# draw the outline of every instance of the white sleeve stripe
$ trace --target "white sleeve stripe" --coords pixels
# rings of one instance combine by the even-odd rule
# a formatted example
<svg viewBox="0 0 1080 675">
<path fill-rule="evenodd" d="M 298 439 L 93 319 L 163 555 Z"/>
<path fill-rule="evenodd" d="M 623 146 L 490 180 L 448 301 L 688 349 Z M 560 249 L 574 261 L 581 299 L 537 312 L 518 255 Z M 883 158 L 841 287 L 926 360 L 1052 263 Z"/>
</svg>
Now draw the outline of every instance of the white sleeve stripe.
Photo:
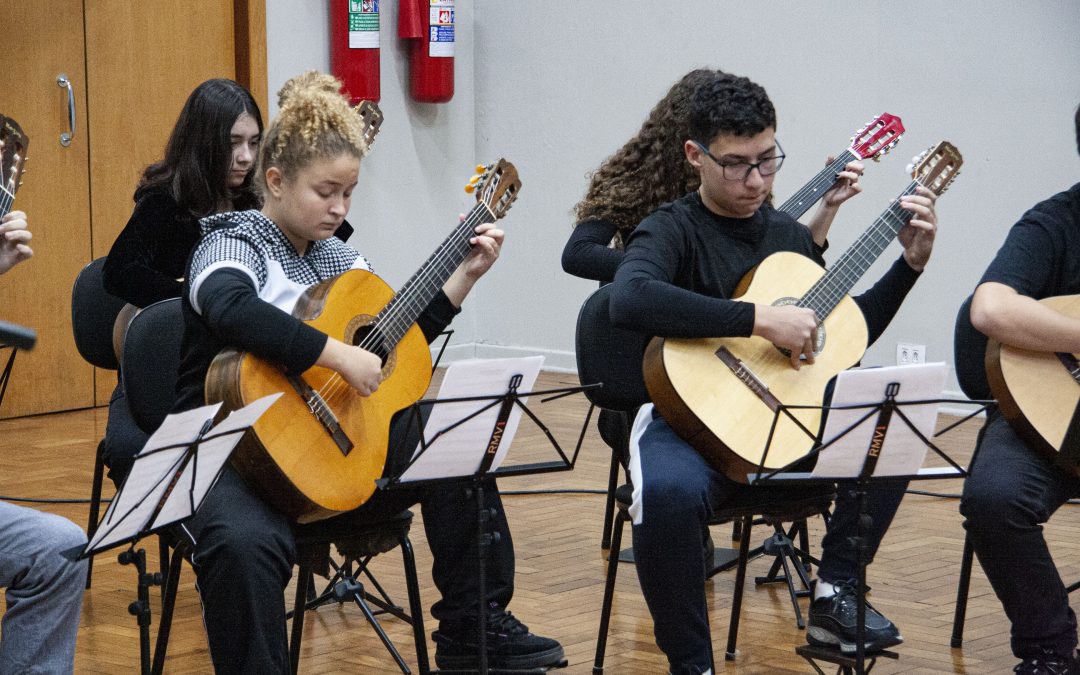
<svg viewBox="0 0 1080 675">
<path fill-rule="evenodd" d="M 221 269 L 235 269 L 243 272 L 251 278 L 252 282 L 257 290 L 259 286 L 259 282 L 254 272 L 247 267 L 237 262 L 227 260 L 214 263 L 208 266 L 194 279 L 190 282 L 189 300 L 193 308 L 197 314 L 202 315 L 197 299 L 198 293 L 203 282 L 214 272 Z"/>
</svg>

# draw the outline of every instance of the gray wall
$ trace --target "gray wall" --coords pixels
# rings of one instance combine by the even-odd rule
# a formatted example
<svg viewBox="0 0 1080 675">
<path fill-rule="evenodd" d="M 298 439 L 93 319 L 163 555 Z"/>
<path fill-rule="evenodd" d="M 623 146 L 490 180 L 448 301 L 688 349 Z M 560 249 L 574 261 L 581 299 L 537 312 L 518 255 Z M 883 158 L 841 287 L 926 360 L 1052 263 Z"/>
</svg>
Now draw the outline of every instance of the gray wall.
<svg viewBox="0 0 1080 675">
<path fill-rule="evenodd" d="M 396 3 L 383 3 L 382 106 L 388 120 L 371 156 L 365 162 L 352 217 L 361 230 L 353 239 L 392 286 L 402 283 L 445 235 L 456 213 L 470 206 L 460 187 L 472 163 L 504 156 L 516 164 L 524 181 L 521 196 L 504 223 L 508 238 L 501 261 L 470 297 L 457 327 L 455 356 L 543 353 L 549 367 L 572 369 L 574 321 L 579 304 L 595 285 L 561 273 L 558 256 L 571 229 L 571 209 L 583 193 L 589 172 L 636 131 L 648 111 L 674 81 L 691 68 L 708 65 L 748 76 L 765 86 L 779 111 L 778 135 L 789 157 L 774 186 L 782 201 L 819 170 L 826 156 L 844 150 L 853 131 L 882 111 L 902 116 L 908 132 L 894 153 L 866 169 L 864 193 L 843 208 L 832 230 L 829 259 L 834 261 L 910 180 L 905 168 L 913 155 L 943 139 L 954 142 L 966 158 L 962 176 L 938 203 L 940 230 L 932 262 L 887 333 L 868 352 L 865 365 L 893 364 L 897 340 L 927 344 L 928 359 L 951 361 L 952 319 L 1014 221 L 1032 204 L 1074 183 L 1080 174 L 1071 117 L 1080 99 L 1080 4 L 1067 0 L 1021 3 L 1011 1 L 878 3 L 853 0 L 777 3 L 598 1 L 543 3 L 478 0 L 459 2 L 456 98 L 445 105 L 421 105 L 407 101 L 407 56 L 396 37 Z M 267 5 L 270 90 L 301 69 L 328 67 L 326 3 L 319 0 L 270 0 Z M 866 277 L 875 280 L 901 251 L 895 243 Z"/>
</svg>

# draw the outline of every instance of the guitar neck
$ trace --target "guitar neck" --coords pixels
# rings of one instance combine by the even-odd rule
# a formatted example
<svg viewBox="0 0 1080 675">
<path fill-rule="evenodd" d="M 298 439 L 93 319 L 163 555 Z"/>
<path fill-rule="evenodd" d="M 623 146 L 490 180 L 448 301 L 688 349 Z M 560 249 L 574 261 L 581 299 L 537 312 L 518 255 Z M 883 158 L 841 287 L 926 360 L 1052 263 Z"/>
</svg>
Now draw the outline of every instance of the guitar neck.
<svg viewBox="0 0 1080 675">
<path fill-rule="evenodd" d="M 844 253 L 837 262 L 798 302 L 798 306 L 814 309 L 820 321 L 827 317 L 839 302 L 877 259 L 912 217 L 911 212 L 900 207 L 898 198 L 913 194 L 920 183 L 913 180 L 909 185 L 874 222 Z"/>
<path fill-rule="evenodd" d="M 838 175 L 850 161 L 858 159 L 848 148 L 821 171 L 802 188 L 780 206 L 779 210 L 796 219 L 800 218 L 807 211 L 822 197 L 825 192 L 835 184 Z"/>
<path fill-rule="evenodd" d="M 465 218 L 450 234 L 429 258 L 386 305 L 376 318 L 375 324 L 388 349 L 392 349 L 402 338 L 473 248 L 469 241 L 474 235 L 475 228 L 480 224 L 493 222 L 497 219 L 485 203 L 477 203 Z"/>
<path fill-rule="evenodd" d="M 5 187 L 0 185 L 0 220 L 9 213 L 14 200 L 14 194 Z"/>
</svg>

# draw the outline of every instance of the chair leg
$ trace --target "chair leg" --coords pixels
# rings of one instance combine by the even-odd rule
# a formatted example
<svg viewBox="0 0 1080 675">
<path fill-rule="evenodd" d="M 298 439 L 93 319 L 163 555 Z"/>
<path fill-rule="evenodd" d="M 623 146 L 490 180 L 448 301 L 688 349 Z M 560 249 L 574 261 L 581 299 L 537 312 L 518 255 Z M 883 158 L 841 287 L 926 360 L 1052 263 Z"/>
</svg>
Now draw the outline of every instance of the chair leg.
<svg viewBox="0 0 1080 675">
<path fill-rule="evenodd" d="M 973 547 L 969 535 L 966 534 L 961 563 L 960 575 L 958 583 L 952 635 L 950 643 L 951 647 L 957 648 L 962 646 L 967 604 L 973 560 Z"/>
<path fill-rule="evenodd" d="M 296 675 L 298 670 L 304 618 L 307 601 L 309 581 L 312 571 L 306 566 L 301 565 L 298 571 L 296 585 L 290 644 L 290 660 L 291 674 Z"/>
<path fill-rule="evenodd" d="M 752 516 L 746 516 L 743 520 L 742 528 L 743 536 L 740 542 L 740 549 L 731 615 L 729 623 L 729 632 L 727 646 L 725 653 L 725 660 L 734 660 L 736 656 L 736 644 L 741 610 L 742 598 L 748 560 L 750 538 L 748 534 L 751 528 Z"/>
<path fill-rule="evenodd" d="M 609 478 L 605 503 L 604 526 L 601 545 L 602 550 L 610 550 L 612 530 L 614 520 L 615 500 L 615 492 L 618 486 L 619 473 L 621 466 L 616 452 L 612 450 L 609 472 Z"/>
<path fill-rule="evenodd" d="M 92 539 L 98 526 L 104 470 L 103 459 L 103 440 L 97 445 L 88 520 L 87 531 L 87 538 Z M 92 576 L 94 557 L 90 556 L 88 560 L 85 588 L 90 590 L 92 581 Z"/>
<path fill-rule="evenodd" d="M 606 648 L 606 641 L 608 633 L 619 560 L 618 553 L 620 549 L 622 536 L 625 524 L 630 519 L 627 511 L 620 509 L 616 516 L 612 530 L 611 552 L 608 556 L 608 567 L 606 577 L 604 594 L 593 669 L 593 673 L 597 675 L 602 674 Z"/>
</svg>

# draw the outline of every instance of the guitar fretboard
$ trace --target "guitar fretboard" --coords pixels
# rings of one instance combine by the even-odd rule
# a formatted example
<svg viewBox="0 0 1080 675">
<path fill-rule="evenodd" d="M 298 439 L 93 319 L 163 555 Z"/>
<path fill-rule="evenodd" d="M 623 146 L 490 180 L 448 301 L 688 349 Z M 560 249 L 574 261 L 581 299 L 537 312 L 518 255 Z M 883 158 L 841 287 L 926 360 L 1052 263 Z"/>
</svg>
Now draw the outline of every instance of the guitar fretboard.
<svg viewBox="0 0 1080 675">
<path fill-rule="evenodd" d="M 850 161 L 858 159 L 848 148 L 829 164 L 801 189 L 779 207 L 779 210 L 797 219 L 801 216 L 821 198 L 824 193 L 835 184 L 838 175 Z"/>
<path fill-rule="evenodd" d="M 469 241 L 474 235 L 474 229 L 481 224 L 496 221 L 495 216 L 483 202 L 476 204 L 466 217 L 450 234 L 422 266 L 387 304 L 374 321 L 375 330 L 359 346 L 373 352 L 380 346 L 389 351 L 397 345 L 452 274 L 468 255 L 472 247 Z"/>
<path fill-rule="evenodd" d="M 14 199 L 14 194 L 5 187 L 0 186 L 0 218 L 2 218 L 9 213 Z"/>
<path fill-rule="evenodd" d="M 837 262 L 796 304 L 814 310 L 819 320 L 824 320 L 893 240 L 902 228 L 912 218 L 912 213 L 900 207 L 898 198 L 913 194 L 920 183 L 914 180 L 874 222 L 844 253 Z"/>
</svg>

